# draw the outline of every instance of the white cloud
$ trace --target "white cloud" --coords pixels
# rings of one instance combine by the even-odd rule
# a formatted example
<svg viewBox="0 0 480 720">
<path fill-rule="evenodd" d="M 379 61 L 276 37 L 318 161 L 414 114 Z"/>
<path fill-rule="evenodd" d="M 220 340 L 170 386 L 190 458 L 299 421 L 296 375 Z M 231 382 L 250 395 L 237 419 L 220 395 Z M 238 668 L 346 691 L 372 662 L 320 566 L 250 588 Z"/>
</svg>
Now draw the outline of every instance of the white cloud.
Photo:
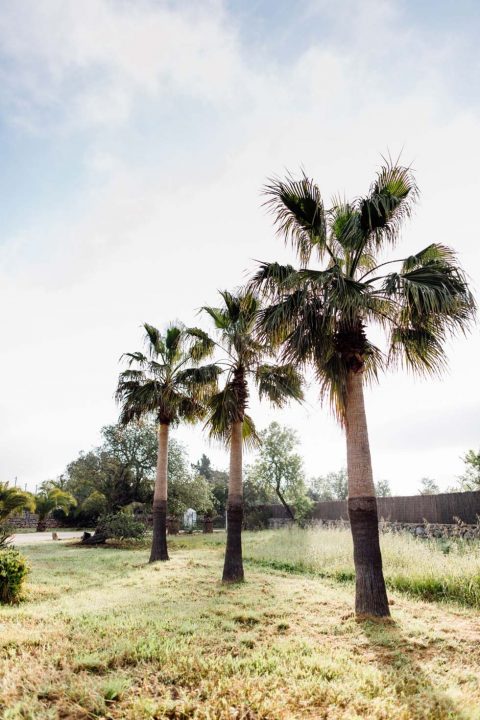
<svg viewBox="0 0 480 720">
<path fill-rule="evenodd" d="M 8 72 L 4 72 L 3 101 L 17 122 L 32 126 L 32 114 L 39 113 L 43 123 L 56 124 L 61 117 L 74 125 L 94 125 L 126 122 L 137 102 L 172 92 L 200 98 L 215 103 L 233 98 L 240 68 L 237 43 L 234 34 L 229 30 L 223 10 L 217 2 L 182 3 L 181 9 L 168 3 L 145 0 L 122 2 L 111 0 L 49 0 L 21 0 L 2 8 L 0 19 L 0 35 L 2 42 L 2 54 L 9 64 Z M 9 70 L 14 64 L 14 74 Z"/>
</svg>

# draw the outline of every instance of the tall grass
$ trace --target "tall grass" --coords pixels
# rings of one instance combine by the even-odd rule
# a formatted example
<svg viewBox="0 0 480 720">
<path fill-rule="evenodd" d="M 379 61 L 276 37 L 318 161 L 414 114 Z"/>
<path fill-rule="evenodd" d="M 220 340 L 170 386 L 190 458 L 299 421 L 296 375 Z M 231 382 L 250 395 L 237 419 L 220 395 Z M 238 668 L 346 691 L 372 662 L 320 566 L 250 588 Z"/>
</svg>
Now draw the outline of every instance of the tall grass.
<svg viewBox="0 0 480 720">
<path fill-rule="evenodd" d="M 381 536 L 381 543 L 386 584 L 389 588 L 402 591 L 426 600 L 443 600 L 454 601 L 470 607 L 480 608 L 480 543 L 477 541 L 418 539 L 406 534 L 385 534 Z M 288 528 L 280 530 L 252 534 L 245 536 L 245 557 L 257 564 L 292 572 L 311 573 L 341 581 L 354 580 L 353 551 L 351 535 L 348 529 L 310 529 Z"/>
</svg>

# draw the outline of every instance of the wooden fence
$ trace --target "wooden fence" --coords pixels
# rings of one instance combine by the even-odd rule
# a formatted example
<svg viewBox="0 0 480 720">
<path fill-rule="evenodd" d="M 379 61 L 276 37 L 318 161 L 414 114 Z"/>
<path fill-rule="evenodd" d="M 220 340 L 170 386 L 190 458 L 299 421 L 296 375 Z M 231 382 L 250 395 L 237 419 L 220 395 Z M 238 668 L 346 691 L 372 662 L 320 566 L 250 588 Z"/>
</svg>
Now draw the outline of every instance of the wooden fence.
<svg viewBox="0 0 480 720">
<path fill-rule="evenodd" d="M 469 492 L 447 493 L 432 495 L 421 495 L 377 498 L 379 518 L 392 522 L 413 523 L 421 523 L 425 520 L 430 523 L 449 524 L 455 523 L 457 518 L 468 524 L 475 524 L 480 516 L 480 491 Z M 348 519 L 347 501 L 342 501 L 316 502 L 313 511 L 313 519 L 330 520 Z M 271 505 L 271 518 L 288 518 L 282 505 Z"/>
</svg>

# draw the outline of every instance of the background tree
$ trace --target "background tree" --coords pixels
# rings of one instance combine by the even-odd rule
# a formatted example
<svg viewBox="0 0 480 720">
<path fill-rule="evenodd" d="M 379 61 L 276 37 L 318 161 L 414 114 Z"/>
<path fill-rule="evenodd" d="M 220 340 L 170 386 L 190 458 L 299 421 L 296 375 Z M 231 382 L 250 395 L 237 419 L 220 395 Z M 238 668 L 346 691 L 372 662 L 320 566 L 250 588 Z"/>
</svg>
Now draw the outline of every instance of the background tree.
<svg viewBox="0 0 480 720">
<path fill-rule="evenodd" d="M 297 435 L 295 431 L 276 422 L 272 422 L 268 427 L 260 433 L 261 444 L 257 459 L 248 469 L 247 476 L 250 481 L 271 491 L 281 503 L 291 520 L 295 520 L 299 510 L 304 514 L 309 505 L 306 493 L 306 487 L 302 460 L 300 456 L 295 450 L 299 443 Z"/>
<path fill-rule="evenodd" d="M 434 495 L 439 493 L 440 489 L 437 483 L 433 478 L 424 477 L 420 480 L 419 495 Z"/>
<path fill-rule="evenodd" d="M 374 482 L 377 497 L 390 497 L 392 494 L 390 484 L 387 479 L 382 479 Z"/>
<path fill-rule="evenodd" d="M 199 461 L 191 466 L 195 472 L 203 477 L 208 481 L 212 495 L 213 503 L 212 513 L 220 516 L 224 516 L 226 512 L 228 492 L 228 473 L 212 467 L 210 460 L 204 453 Z"/>
<path fill-rule="evenodd" d="M 213 512 L 214 502 L 209 483 L 205 477 L 194 470 L 195 465 L 190 465 L 185 447 L 173 437 L 169 443 L 168 475 L 169 491 L 168 507 L 170 516 L 181 518 L 187 509 L 192 508 L 201 514 Z"/>
<path fill-rule="evenodd" d="M 459 486 L 462 491 L 480 491 L 480 452 L 475 452 L 472 448 L 462 458 L 465 464 L 465 471 L 459 478 Z"/>
<path fill-rule="evenodd" d="M 46 519 L 56 510 L 61 509 L 67 511 L 77 504 L 76 499 L 69 493 L 54 486 L 50 481 L 43 483 L 40 492 L 35 495 L 35 510 L 38 516 L 37 528 L 37 532 L 43 532 L 46 528 Z"/>
<path fill-rule="evenodd" d="M 310 480 L 310 487 L 309 494 L 312 499 L 316 501 L 323 501 L 346 500 L 348 496 L 348 478 L 346 469 L 343 468 L 338 471 L 328 473 L 324 476 L 315 477 Z"/>
<path fill-rule="evenodd" d="M 166 533 L 168 473 L 168 440 L 170 427 L 181 422 L 196 422 L 205 415 L 205 401 L 216 388 L 219 368 L 213 364 L 199 366 L 199 362 L 212 353 L 213 344 L 205 333 L 197 329 L 187 329 L 181 325 L 169 327 L 163 336 L 154 326 L 145 323 L 147 355 L 141 352 L 127 353 L 123 356 L 127 359 L 128 368 L 120 374 L 116 396 L 121 406 L 120 424 L 125 425 L 143 418 L 154 417 L 158 424 L 158 447 L 156 477 L 153 504 L 153 534 L 150 561 L 168 560 Z"/>
<path fill-rule="evenodd" d="M 451 249 L 439 244 L 430 244 L 417 254 L 395 260 L 384 260 L 384 252 L 396 245 L 403 220 L 410 216 L 417 189 L 411 169 L 388 162 L 380 170 L 367 195 L 349 202 L 341 197 L 335 198 L 330 209 L 326 211 L 319 189 L 309 177 L 274 179 L 266 189 L 278 232 L 293 245 L 300 261 L 300 268 L 274 263 L 262 263 L 250 287 L 262 290 L 269 303 L 261 318 L 261 338 L 282 345 L 282 360 L 302 366 L 312 364 L 321 388 L 346 432 L 350 522 L 353 537 L 356 574 L 356 611 L 360 614 L 389 616 L 379 543 L 378 520 L 363 393 L 365 381 L 374 380 L 387 365 L 399 364 L 421 373 L 439 373 L 445 364 L 445 342 L 448 334 L 465 331 L 475 312 L 475 304 L 464 274 Z M 389 348 L 386 354 L 373 344 L 370 333 L 373 325 L 387 331 Z M 317 263 L 307 266 L 313 257 Z"/>
<path fill-rule="evenodd" d="M 210 436 L 224 442 L 230 449 L 230 464 L 227 515 L 227 541 L 223 574 L 223 582 L 239 581 L 244 579 L 242 555 L 241 534 L 243 517 L 242 448 L 244 442 L 254 442 L 257 438 L 253 421 L 246 412 L 249 393 L 248 381 L 252 378 L 257 387 L 260 399 L 267 398 L 273 405 L 282 406 L 290 397 L 299 400 L 303 397 L 300 377 L 291 364 L 275 365 L 267 362 L 271 353 L 269 343 L 256 340 L 254 333 L 260 307 L 259 301 L 254 294 L 248 291 L 239 291 L 236 295 L 225 291 L 220 293 L 223 303 L 221 307 L 208 307 L 202 308 L 213 320 L 217 333 L 217 344 L 224 353 L 223 363 L 226 368 L 226 381 L 222 390 L 211 397 L 209 405 L 210 409 L 207 423 L 210 429 Z"/>
</svg>

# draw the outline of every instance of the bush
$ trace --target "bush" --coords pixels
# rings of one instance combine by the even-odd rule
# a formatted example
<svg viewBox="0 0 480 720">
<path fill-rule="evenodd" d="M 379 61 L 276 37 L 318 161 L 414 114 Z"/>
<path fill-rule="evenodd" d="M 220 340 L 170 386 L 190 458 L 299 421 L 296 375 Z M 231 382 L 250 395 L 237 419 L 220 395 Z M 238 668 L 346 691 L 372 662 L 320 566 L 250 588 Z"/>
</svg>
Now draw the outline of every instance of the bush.
<svg viewBox="0 0 480 720">
<path fill-rule="evenodd" d="M 0 551 L 6 549 L 9 545 L 13 538 L 13 529 L 9 526 L 4 524 L 0 524 Z"/>
<path fill-rule="evenodd" d="M 29 570 L 28 566 L 24 557 L 15 548 L 8 548 L 0 551 L 0 603 L 14 603 L 19 601 L 21 596 L 23 582 Z"/>
<path fill-rule="evenodd" d="M 144 523 L 136 519 L 130 514 L 120 512 L 107 515 L 100 518 L 97 526 L 96 533 L 101 533 L 105 534 L 107 538 L 122 539 L 141 539 L 145 534 L 146 528 Z"/>
</svg>

